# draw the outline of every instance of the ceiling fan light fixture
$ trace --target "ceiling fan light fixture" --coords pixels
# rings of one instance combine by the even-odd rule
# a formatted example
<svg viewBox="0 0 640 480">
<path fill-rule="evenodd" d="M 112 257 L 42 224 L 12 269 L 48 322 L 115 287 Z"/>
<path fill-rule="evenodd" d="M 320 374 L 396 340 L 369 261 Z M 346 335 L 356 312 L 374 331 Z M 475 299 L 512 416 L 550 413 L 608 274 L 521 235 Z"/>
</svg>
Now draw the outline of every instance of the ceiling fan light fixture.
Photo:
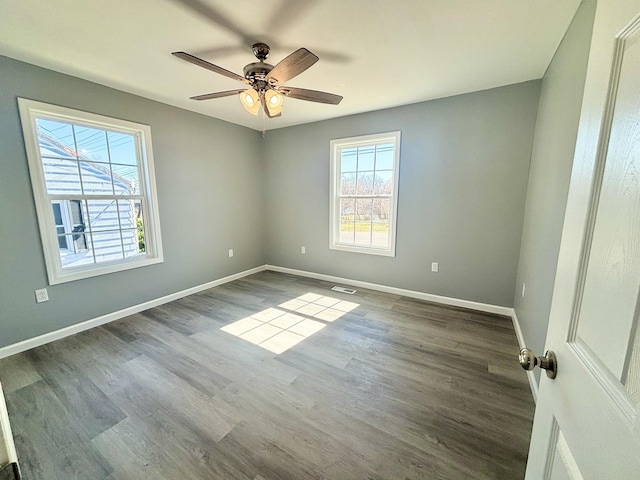
<svg viewBox="0 0 640 480">
<path fill-rule="evenodd" d="M 286 86 L 282 84 L 304 72 L 319 60 L 317 56 L 305 48 L 300 48 L 283 59 L 274 66 L 264 63 L 269 53 L 269 46 L 263 43 L 255 43 L 253 47 L 254 54 L 259 61 L 248 64 L 243 69 L 244 77 L 188 53 L 179 51 L 171 54 L 183 60 L 221 75 L 241 82 L 247 86 L 242 89 L 237 89 L 192 96 L 191 99 L 200 101 L 231 96 L 238 94 L 244 109 L 253 115 L 257 116 L 261 105 L 268 118 L 280 117 L 285 96 L 300 100 L 326 104 L 338 105 L 342 99 L 342 96 L 314 90 Z"/>
<path fill-rule="evenodd" d="M 278 92 L 274 90 L 266 90 L 265 97 L 269 110 L 271 114 L 276 115 L 282 112 L 284 96 Z"/>
<path fill-rule="evenodd" d="M 257 115 L 260 107 L 259 97 L 257 92 L 252 88 L 250 88 L 240 93 L 240 99 L 242 104 L 246 111 L 254 115 Z"/>
</svg>

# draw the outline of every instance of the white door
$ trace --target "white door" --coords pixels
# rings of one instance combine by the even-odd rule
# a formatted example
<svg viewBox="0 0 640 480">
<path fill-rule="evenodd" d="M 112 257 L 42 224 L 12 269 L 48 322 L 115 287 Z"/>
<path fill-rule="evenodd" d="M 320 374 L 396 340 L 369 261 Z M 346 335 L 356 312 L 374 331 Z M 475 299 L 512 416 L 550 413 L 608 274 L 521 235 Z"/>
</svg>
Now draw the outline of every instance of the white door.
<svg viewBox="0 0 640 480">
<path fill-rule="evenodd" d="M 640 479 L 640 328 L 637 323 L 640 309 L 640 0 L 598 0 L 582 110 L 553 298 L 546 348 L 556 352 L 558 363 L 558 375 L 553 380 L 542 374 L 526 476 L 527 480 L 554 479 Z"/>
<path fill-rule="evenodd" d="M 0 470 L 8 464 L 14 463 L 18 462 L 13 438 L 10 426 L 6 405 L 2 388 L 0 383 Z"/>
</svg>

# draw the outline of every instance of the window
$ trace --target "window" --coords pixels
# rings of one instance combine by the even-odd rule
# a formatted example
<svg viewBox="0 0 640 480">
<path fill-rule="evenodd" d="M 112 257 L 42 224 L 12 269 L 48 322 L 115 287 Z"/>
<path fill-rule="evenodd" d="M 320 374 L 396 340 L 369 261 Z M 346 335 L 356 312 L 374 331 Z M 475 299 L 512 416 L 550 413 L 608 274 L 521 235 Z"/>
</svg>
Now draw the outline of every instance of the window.
<svg viewBox="0 0 640 480">
<path fill-rule="evenodd" d="M 400 137 L 400 131 L 387 133 L 335 140 L 331 141 L 331 205 L 330 248 L 340 250 L 390 256 L 395 256 L 395 248 L 398 184 Z"/>
<path fill-rule="evenodd" d="M 18 99 L 44 255 L 50 285 L 162 262 L 162 253 L 156 195 L 150 130 L 147 126 L 29 100 Z"/>
</svg>

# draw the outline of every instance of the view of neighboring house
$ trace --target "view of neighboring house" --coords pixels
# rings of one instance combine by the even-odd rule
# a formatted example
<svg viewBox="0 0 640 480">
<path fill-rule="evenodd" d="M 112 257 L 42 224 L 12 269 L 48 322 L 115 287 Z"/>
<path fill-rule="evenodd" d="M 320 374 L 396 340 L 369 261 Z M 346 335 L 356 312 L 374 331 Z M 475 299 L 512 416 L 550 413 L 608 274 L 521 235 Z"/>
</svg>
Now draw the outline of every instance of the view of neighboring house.
<svg viewBox="0 0 640 480">
<path fill-rule="evenodd" d="M 55 198 L 52 205 L 62 267 L 72 267 L 126 258 L 144 252 L 141 218 L 141 200 L 129 197 L 137 194 L 137 167 L 135 160 L 120 164 L 113 163 L 118 146 L 130 149 L 134 143 L 130 135 L 108 133 L 112 142 L 106 142 L 107 132 L 67 124 L 48 120 L 44 121 L 38 120 L 38 137 L 41 157 L 44 169 L 48 194 Z M 93 138 L 86 136 L 82 149 L 73 147 L 68 144 L 79 143 L 80 133 L 87 131 Z M 63 133 L 68 133 L 69 143 L 63 141 Z M 112 146 L 104 149 L 103 144 Z"/>
</svg>

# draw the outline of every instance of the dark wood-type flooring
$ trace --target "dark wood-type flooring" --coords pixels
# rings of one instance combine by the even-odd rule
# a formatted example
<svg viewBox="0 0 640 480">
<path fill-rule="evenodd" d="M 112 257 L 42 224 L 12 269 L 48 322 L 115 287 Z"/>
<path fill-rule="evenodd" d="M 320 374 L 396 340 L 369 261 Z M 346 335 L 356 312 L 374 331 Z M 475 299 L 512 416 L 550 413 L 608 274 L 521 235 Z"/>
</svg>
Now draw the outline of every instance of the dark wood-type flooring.
<svg viewBox="0 0 640 480">
<path fill-rule="evenodd" d="M 330 283 L 266 271 L 1 360 L 0 371 L 24 478 L 28 480 L 110 479 L 252 479 L 521 479 L 524 474 L 534 407 L 526 376 L 517 363 L 518 346 L 510 318 L 428 303 L 409 298 L 365 290 L 349 295 L 333 292 Z M 321 323 L 325 327 L 279 355 L 220 329 L 248 316 L 276 309 L 291 312 L 278 305 L 287 304 L 292 310 L 305 302 L 288 302 L 308 293 L 319 295 L 359 305 L 331 322 L 318 320 L 323 314 L 308 306 L 293 313 Z"/>
</svg>

